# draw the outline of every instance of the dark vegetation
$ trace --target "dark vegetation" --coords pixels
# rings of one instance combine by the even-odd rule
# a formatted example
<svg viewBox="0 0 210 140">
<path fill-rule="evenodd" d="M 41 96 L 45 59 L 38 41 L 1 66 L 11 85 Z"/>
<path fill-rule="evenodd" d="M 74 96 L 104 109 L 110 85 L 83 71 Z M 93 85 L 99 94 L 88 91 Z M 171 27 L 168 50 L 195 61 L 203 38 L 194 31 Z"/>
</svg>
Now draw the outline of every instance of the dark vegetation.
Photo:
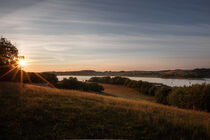
<svg viewBox="0 0 210 140">
<path fill-rule="evenodd" d="M 102 76 L 127 76 L 144 77 L 152 77 L 169 78 L 210 78 L 210 68 L 199 68 L 201 69 L 187 70 L 172 70 L 154 71 L 105 71 L 103 72 L 91 70 L 74 71 L 58 72 L 50 72 L 58 75 L 77 75 Z"/>
<path fill-rule="evenodd" d="M 15 69 L 8 74 L 2 78 L 0 80 L 1 81 L 18 82 L 22 81 L 20 80 L 21 75 L 21 71 L 22 71 L 22 75 L 23 79 L 22 82 L 25 83 L 30 83 L 47 85 L 47 84 L 44 80 L 37 76 L 37 74 L 38 74 L 45 79 L 50 83 L 54 85 L 56 85 L 58 81 L 57 76 L 55 74 L 43 72 L 43 73 L 27 72 L 28 76 L 30 77 L 30 81 L 27 77 L 26 74 L 26 72 L 23 70 L 20 71 L 20 69 L 18 68 Z M 14 76 L 16 71 L 18 71 L 16 74 L 15 78 Z M 4 71 L 3 75 L 5 73 L 8 71 Z M 0 73 L 1 74 L 2 76 L 2 73 Z"/>
<path fill-rule="evenodd" d="M 0 38 L 0 76 L 1 76 L 7 72 L 11 69 L 15 68 L 16 66 L 17 68 L 18 52 L 17 48 L 13 45 L 12 46 L 11 42 L 4 38 Z M 4 80 L 8 80 L 8 78 L 4 77 Z M 2 79 L 1 77 L 0 81 Z"/>
<path fill-rule="evenodd" d="M 96 83 L 88 83 L 79 81 L 75 78 L 71 77 L 68 79 L 63 79 L 62 81 L 58 81 L 58 79 L 56 75 L 54 74 L 45 72 L 41 73 L 27 72 L 27 73 L 30 78 L 30 80 L 27 78 L 26 73 L 26 72 L 22 70 L 23 74 L 22 73 L 23 78 L 22 82 L 24 83 L 39 84 L 37 85 L 49 86 L 53 85 L 55 87 L 65 89 L 70 89 L 86 91 L 101 92 L 105 89 L 104 88 Z M 1 79 L 0 80 L 1 81 L 19 82 L 20 82 L 21 73 L 20 69 L 16 75 L 16 76 L 13 80 L 14 73 L 15 75 L 15 69 L 14 72 L 11 72 L 6 76 Z M 42 76 L 45 80 L 39 77 Z M 38 74 L 41 76 L 39 76 L 36 75 Z"/>
<path fill-rule="evenodd" d="M 132 80 L 128 78 L 122 77 L 111 77 L 107 76 L 109 77 L 94 77 L 90 78 L 90 80 L 88 81 L 92 82 L 105 83 L 110 84 L 123 85 L 127 87 L 132 88 L 143 94 L 149 95 L 151 96 L 155 96 L 156 92 L 163 89 L 164 88 L 172 89 L 171 88 L 171 87 L 161 84 L 145 82 L 146 81 L 140 81 Z"/>
<path fill-rule="evenodd" d="M 180 107 L 181 108 L 193 109 L 200 110 L 204 110 L 210 112 L 210 84 L 206 85 L 207 84 L 203 84 L 201 85 L 193 85 L 189 87 L 177 87 L 173 88 L 172 92 L 168 95 L 167 100 L 168 98 L 168 104 Z"/>
<path fill-rule="evenodd" d="M 207 84 L 199 85 L 194 85 L 187 87 L 173 87 L 173 88 L 162 84 L 152 83 L 141 81 L 130 80 L 130 79 L 122 77 L 112 77 L 114 78 L 108 77 L 93 77 L 88 81 L 93 82 L 106 83 L 110 84 L 123 85 L 132 88 L 136 90 L 140 93 L 152 96 L 155 96 L 157 102 L 159 103 L 171 105 L 176 106 L 182 108 L 193 109 L 198 110 L 202 110 L 210 112 L 210 84 L 206 85 Z"/>
<path fill-rule="evenodd" d="M 64 78 L 61 82 L 60 80 L 57 85 L 58 88 L 67 89 L 72 89 L 76 90 L 89 91 L 98 92 L 102 92 L 104 90 L 103 86 L 100 85 L 96 83 L 90 83 L 78 81 L 77 78 L 71 77 L 70 78 L 66 79 L 68 78 Z"/>
</svg>

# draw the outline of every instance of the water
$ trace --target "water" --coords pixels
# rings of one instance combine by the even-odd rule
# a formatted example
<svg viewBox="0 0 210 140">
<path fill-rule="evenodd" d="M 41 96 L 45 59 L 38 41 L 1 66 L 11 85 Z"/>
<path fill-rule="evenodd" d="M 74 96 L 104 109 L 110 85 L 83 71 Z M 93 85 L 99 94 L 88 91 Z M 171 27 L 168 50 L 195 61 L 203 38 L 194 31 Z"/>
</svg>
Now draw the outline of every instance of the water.
<svg viewBox="0 0 210 140">
<path fill-rule="evenodd" d="M 133 80 L 140 80 L 149 82 L 154 83 L 160 83 L 170 86 L 189 86 L 193 84 L 200 84 L 205 83 L 210 84 L 210 78 L 200 79 L 167 79 L 159 78 L 143 77 L 126 77 Z M 59 81 L 65 78 L 74 77 L 76 77 L 79 81 L 83 81 L 88 80 L 92 77 L 95 77 L 93 76 L 78 76 L 66 75 L 64 76 L 57 76 Z M 97 77 L 101 77 L 103 76 L 99 76 Z"/>
</svg>

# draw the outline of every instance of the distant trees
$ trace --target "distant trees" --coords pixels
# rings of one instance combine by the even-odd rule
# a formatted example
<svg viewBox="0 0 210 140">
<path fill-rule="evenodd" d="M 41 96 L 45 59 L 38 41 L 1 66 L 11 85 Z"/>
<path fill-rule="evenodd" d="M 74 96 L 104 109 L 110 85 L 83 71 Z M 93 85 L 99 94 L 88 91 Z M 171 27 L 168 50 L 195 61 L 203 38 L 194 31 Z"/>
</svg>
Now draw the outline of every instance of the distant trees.
<svg viewBox="0 0 210 140">
<path fill-rule="evenodd" d="M 165 78 L 206 78 L 210 77 L 210 69 L 200 68 L 202 69 L 186 70 L 176 70 L 166 71 L 160 72 L 160 77 Z"/>
<path fill-rule="evenodd" d="M 89 80 L 91 82 L 95 82 L 112 84 L 123 85 L 132 88 L 136 90 L 140 93 L 152 96 L 155 96 L 156 101 L 159 103 L 171 105 L 176 106 L 182 108 L 193 109 L 198 110 L 202 110 L 210 112 L 210 84 L 197 85 L 193 85 L 188 87 L 173 87 L 173 88 L 162 84 L 150 83 L 148 82 L 131 80 L 127 78 L 121 77 L 93 77 Z"/>
<path fill-rule="evenodd" d="M 168 104 L 168 96 L 172 89 L 171 87 L 163 86 L 161 87 L 156 91 L 155 96 L 157 102 L 160 103 L 164 104 Z"/>
<path fill-rule="evenodd" d="M 107 76 L 109 77 L 94 77 L 90 78 L 89 82 L 95 82 L 104 83 L 120 85 L 124 85 L 124 86 L 132 88 L 143 94 L 150 95 L 150 96 L 154 96 L 157 91 L 161 88 L 164 87 L 166 87 L 171 88 L 167 86 L 162 84 L 151 83 L 142 81 L 131 80 L 128 78 L 122 77 L 116 76 L 118 77 L 111 77 Z"/>
<path fill-rule="evenodd" d="M 196 84 L 198 85 L 194 85 L 187 87 L 177 87 L 173 88 L 172 92 L 168 95 L 168 104 L 180 107 L 181 108 L 193 109 L 198 110 L 202 110 L 209 111 L 210 113 L 210 84 L 204 84 L 200 85 Z"/>
<path fill-rule="evenodd" d="M 37 74 L 38 74 L 51 84 L 54 85 L 56 85 L 58 81 L 58 79 L 56 75 L 52 73 L 48 72 L 38 73 L 31 72 L 27 72 L 29 76 L 32 83 L 46 83 L 44 80 L 37 76 Z M 23 78 L 24 79 L 23 81 L 24 83 L 28 83 L 29 82 L 27 77 L 26 76 L 25 74 Z"/>
<path fill-rule="evenodd" d="M 58 82 L 57 86 L 58 88 L 67 89 L 72 89 L 76 90 L 89 91 L 98 92 L 102 92 L 104 90 L 103 86 L 100 85 L 96 83 L 89 83 L 78 81 L 77 78 L 71 77 L 67 79 L 65 77 L 62 81 Z"/>
</svg>

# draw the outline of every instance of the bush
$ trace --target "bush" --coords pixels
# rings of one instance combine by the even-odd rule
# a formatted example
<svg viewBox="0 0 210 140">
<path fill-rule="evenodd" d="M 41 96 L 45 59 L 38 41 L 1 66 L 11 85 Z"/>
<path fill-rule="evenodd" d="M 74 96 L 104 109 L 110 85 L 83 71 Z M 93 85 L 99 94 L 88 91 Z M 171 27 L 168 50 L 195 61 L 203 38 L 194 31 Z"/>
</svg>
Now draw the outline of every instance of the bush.
<svg viewBox="0 0 210 140">
<path fill-rule="evenodd" d="M 87 91 L 101 92 L 105 89 L 102 86 L 96 83 L 89 83 L 78 81 L 77 78 L 75 78 L 71 77 L 67 79 L 65 78 L 57 84 L 58 89 L 59 88 L 68 89 L 80 90 L 85 91 Z"/>
<path fill-rule="evenodd" d="M 86 82 L 86 85 L 88 85 L 89 90 L 97 92 L 102 92 L 104 90 L 103 86 L 99 85 L 96 83 L 89 83 L 87 84 Z"/>
<path fill-rule="evenodd" d="M 45 83 L 45 85 L 47 80 L 50 84 L 51 83 L 52 85 L 56 85 L 58 81 L 58 79 L 56 75 L 51 73 L 46 72 L 42 73 L 36 73 L 36 74 L 32 72 L 28 72 L 28 74 L 32 83 Z M 29 82 L 27 76 L 26 78 L 26 74 L 25 73 L 27 72 L 22 72 L 24 73 L 23 76 L 23 81 L 24 83 L 28 83 Z M 19 81 L 19 80 L 20 71 L 17 75 L 15 80 L 16 82 Z M 44 80 L 40 78 L 41 77 L 43 77 L 46 81 L 44 81 Z M 41 76 L 39 77 L 39 76 L 36 75 L 40 75 Z"/>
<path fill-rule="evenodd" d="M 169 93 L 168 101 L 170 105 L 172 105 L 177 106 L 181 108 L 194 109 L 199 110 L 210 111 L 210 84 L 204 84 L 200 85 L 194 85 L 187 87 L 178 87 L 174 88 L 170 94 Z"/>
<path fill-rule="evenodd" d="M 157 89 L 157 86 L 154 86 L 150 87 L 148 93 L 150 94 L 148 95 L 154 96 Z"/>
<path fill-rule="evenodd" d="M 172 89 L 171 87 L 166 86 L 162 86 L 159 88 L 158 89 L 155 94 L 155 98 L 158 103 L 167 104 L 168 104 L 168 96 Z"/>
</svg>

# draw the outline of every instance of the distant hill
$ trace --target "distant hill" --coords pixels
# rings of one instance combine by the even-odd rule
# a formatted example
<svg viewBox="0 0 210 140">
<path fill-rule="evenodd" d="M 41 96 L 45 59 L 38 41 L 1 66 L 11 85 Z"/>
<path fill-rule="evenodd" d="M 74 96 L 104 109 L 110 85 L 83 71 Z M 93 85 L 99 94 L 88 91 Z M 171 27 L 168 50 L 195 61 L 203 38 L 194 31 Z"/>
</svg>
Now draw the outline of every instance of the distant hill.
<svg viewBox="0 0 210 140">
<path fill-rule="evenodd" d="M 91 139 L 95 138 L 99 139 L 103 138 L 108 139 L 168 139 L 172 140 L 203 139 L 210 139 L 210 120 L 209 122 L 210 114 L 208 113 L 190 110 L 180 109 L 173 107 L 162 105 L 148 101 L 137 101 L 120 98 L 104 96 L 96 94 L 72 90 L 63 90 L 26 84 L 24 86 L 20 95 L 20 84 L 10 83 L 0 83 L 0 139 L 70 139 L 87 138 Z"/>
<path fill-rule="evenodd" d="M 56 71 L 50 72 L 58 75 L 74 75 L 99 76 L 128 76 L 145 77 L 152 77 L 169 78 L 210 78 L 210 68 L 200 68 L 202 69 L 184 70 L 179 69 L 175 70 L 171 70 L 153 71 L 103 71 L 105 72 L 90 70 L 73 71 L 57 72 Z"/>
</svg>

